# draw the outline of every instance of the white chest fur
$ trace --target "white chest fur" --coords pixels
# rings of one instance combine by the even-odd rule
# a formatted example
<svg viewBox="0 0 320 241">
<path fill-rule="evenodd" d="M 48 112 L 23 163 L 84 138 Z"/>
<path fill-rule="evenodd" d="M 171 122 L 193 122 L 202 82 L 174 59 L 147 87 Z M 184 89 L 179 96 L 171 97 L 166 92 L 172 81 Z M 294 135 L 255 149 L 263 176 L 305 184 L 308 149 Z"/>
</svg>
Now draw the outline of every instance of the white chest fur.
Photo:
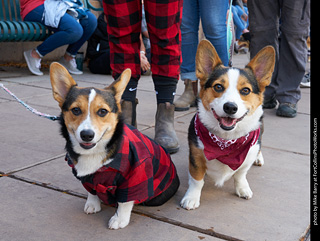
<svg viewBox="0 0 320 241">
<path fill-rule="evenodd" d="M 214 180 L 215 184 L 215 185 L 220 187 L 223 186 L 224 182 L 228 180 L 237 173 L 242 173 L 246 174 L 249 169 L 252 165 L 256 159 L 259 151 L 259 146 L 260 145 L 256 144 L 255 145 L 251 147 L 243 163 L 237 170 L 233 170 L 228 166 L 215 159 L 213 160 L 207 161 L 207 175 Z"/>
<path fill-rule="evenodd" d="M 102 160 L 104 160 L 106 157 L 106 153 L 96 153 L 98 154 L 86 155 L 81 155 L 78 159 L 78 161 L 76 165 L 75 164 L 75 168 L 77 171 L 77 176 L 79 176 L 79 177 L 91 174 L 95 172 L 104 165 L 108 164 L 113 160 L 111 159 L 110 159 L 103 163 Z"/>
</svg>

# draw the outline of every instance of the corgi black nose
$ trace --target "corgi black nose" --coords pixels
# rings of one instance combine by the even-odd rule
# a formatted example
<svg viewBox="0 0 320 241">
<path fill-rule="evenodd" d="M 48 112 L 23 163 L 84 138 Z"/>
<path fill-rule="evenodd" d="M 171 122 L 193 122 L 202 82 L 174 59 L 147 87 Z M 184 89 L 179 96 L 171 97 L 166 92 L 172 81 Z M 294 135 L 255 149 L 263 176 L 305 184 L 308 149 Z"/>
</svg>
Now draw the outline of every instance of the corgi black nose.
<svg viewBox="0 0 320 241">
<path fill-rule="evenodd" d="M 232 102 L 228 102 L 224 104 L 223 107 L 224 112 L 230 115 L 234 114 L 236 113 L 238 109 L 237 104 L 236 104 Z"/>
<path fill-rule="evenodd" d="M 93 140 L 95 134 L 94 131 L 93 131 L 89 129 L 85 130 L 83 130 L 80 132 L 80 136 L 83 141 L 88 142 L 89 142 Z"/>
</svg>

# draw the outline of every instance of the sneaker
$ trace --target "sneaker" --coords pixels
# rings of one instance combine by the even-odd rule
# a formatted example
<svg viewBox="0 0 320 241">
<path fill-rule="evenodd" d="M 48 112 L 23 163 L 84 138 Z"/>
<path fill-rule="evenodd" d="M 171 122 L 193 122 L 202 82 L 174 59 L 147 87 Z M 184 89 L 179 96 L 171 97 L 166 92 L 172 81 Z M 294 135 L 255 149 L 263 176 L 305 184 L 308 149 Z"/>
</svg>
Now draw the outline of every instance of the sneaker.
<svg viewBox="0 0 320 241">
<path fill-rule="evenodd" d="M 278 116 L 292 118 L 296 116 L 297 114 L 297 105 L 292 103 L 281 103 L 278 108 L 276 112 L 277 117 Z"/>
<path fill-rule="evenodd" d="M 32 50 L 27 50 L 29 51 L 24 51 L 24 57 L 27 63 L 27 65 L 29 69 L 32 73 L 36 75 L 41 76 L 43 75 L 43 72 L 40 71 L 41 63 L 41 57 L 40 59 L 32 57 L 31 52 L 32 54 Z"/>
<path fill-rule="evenodd" d="M 69 71 L 69 73 L 77 75 L 79 75 L 83 74 L 83 72 L 77 69 L 77 67 L 76 62 L 74 58 L 72 60 L 68 61 L 63 57 L 62 57 L 59 62 L 61 64 Z"/>
<path fill-rule="evenodd" d="M 300 84 L 300 87 L 303 88 L 310 88 L 311 86 L 311 72 L 310 72 L 306 74 L 305 74 Z"/>
</svg>

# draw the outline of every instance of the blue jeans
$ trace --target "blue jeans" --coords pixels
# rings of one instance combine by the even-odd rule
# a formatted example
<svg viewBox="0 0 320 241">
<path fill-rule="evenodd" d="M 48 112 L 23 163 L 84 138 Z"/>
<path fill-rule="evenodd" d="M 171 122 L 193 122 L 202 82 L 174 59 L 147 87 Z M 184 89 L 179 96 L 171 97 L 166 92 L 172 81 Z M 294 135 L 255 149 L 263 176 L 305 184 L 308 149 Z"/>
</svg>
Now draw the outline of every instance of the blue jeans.
<svg viewBox="0 0 320 241">
<path fill-rule="evenodd" d="M 55 33 L 49 37 L 44 41 L 36 48 L 38 52 L 42 57 L 59 47 L 65 45 L 69 45 L 66 51 L 68 53 L 72 56 L 75 56 L 83 44 L 88 40 L 95 30 L 97 25 L 97 20 L 95 16 L 91 12 L 87 12 L 89 18 L 82 19 L 78 22 L 75 18 L 66 13 L 61 19 L 58 28 L 47 27 Z M 27 14 L 24 20 L 29 21 L 39 22 L 44 24 L 43 11 L 44 13 L 44 5 L 39 6 Z"/>
<path fill-rule="evenodd" d="M 241 18 L 241 17 L 244 13 L 248 15 L 248 11 L 246 7 L 244 7 L 244 12 L 243 9 L 238 5 L 234 6 L 232 6 L 233 20 L 236 27 L 236 39 L 240 39 L 242 32 L 248 25 L 248 21 L 250 20 L 245 21 L 242 19 Z"/>
<path fill-rule="evenodd" d="M 198 43 L 199 22 L 201 17 L 202 26 L 205 36 L 213 45 L 217 51 L 218 54 L 224 65 L 227 66 L 229 61 L 228 60 L 227 38 L 226 17 L 228 6 L 228 1 L 224 0 L 184 0 L 183 7 L 183 13 L 181 27 L 182 42 L 181 43 L 182 54 L 181 75 L 181 80 L 188 79 L 195 81 L 197 78 L 195 74 L 195 59 Z"/>
</svg>

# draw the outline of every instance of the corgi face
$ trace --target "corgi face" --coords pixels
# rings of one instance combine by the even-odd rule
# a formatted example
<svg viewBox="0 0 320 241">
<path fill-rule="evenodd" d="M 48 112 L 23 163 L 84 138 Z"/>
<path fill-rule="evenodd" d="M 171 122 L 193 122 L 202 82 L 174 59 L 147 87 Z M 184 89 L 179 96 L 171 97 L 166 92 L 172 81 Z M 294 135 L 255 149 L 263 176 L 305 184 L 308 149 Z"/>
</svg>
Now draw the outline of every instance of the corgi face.
<svg viewBox="0 0 320 241">
<path fill-rule="evenodd" d="M 199 45 L 196 57 L 196 72 L 197 76 L 200 80 L 201 89 L 199 94 L 201 101 L 199 108 L 200 118 L 206 126 L 220 133 L 225 131 L 232 132 L 237 132 L 239 128 L 248 131 L 243 129 L 254 128 L 252 122 L 258 123 L 262 113 L 263 94 L 266 86 L 270 84 L 272 74 L 275 60 L 275 52 L 273 48 L 269 46 L 260 51 L 254 59 L 243 69 L 224 67 L 216 51 L 209 41 L 203 40 Z M 246 124 L 250 127 L 245 128 Z"/>
<path fill-rule="evenodd" d="M 89 88 L 81 88 L 75 85 L 76 83 L 64 67 L 57 63 L 52 63 L 50 67 L 50 75 L 54 99 L 58 102 L 62 112 L 63 119 L 69 135 L 72 145 L 74 151 L 79 154 L 91 154 L 99 152 L 105 152 L 105 147 L 112 137 L 117 124 L 120 112 L 120 100 L 123 92 L 131 76 L 131 72 L 129 69 L 125 70 L 118 80 L 105 89 Z"/>
</svg>

